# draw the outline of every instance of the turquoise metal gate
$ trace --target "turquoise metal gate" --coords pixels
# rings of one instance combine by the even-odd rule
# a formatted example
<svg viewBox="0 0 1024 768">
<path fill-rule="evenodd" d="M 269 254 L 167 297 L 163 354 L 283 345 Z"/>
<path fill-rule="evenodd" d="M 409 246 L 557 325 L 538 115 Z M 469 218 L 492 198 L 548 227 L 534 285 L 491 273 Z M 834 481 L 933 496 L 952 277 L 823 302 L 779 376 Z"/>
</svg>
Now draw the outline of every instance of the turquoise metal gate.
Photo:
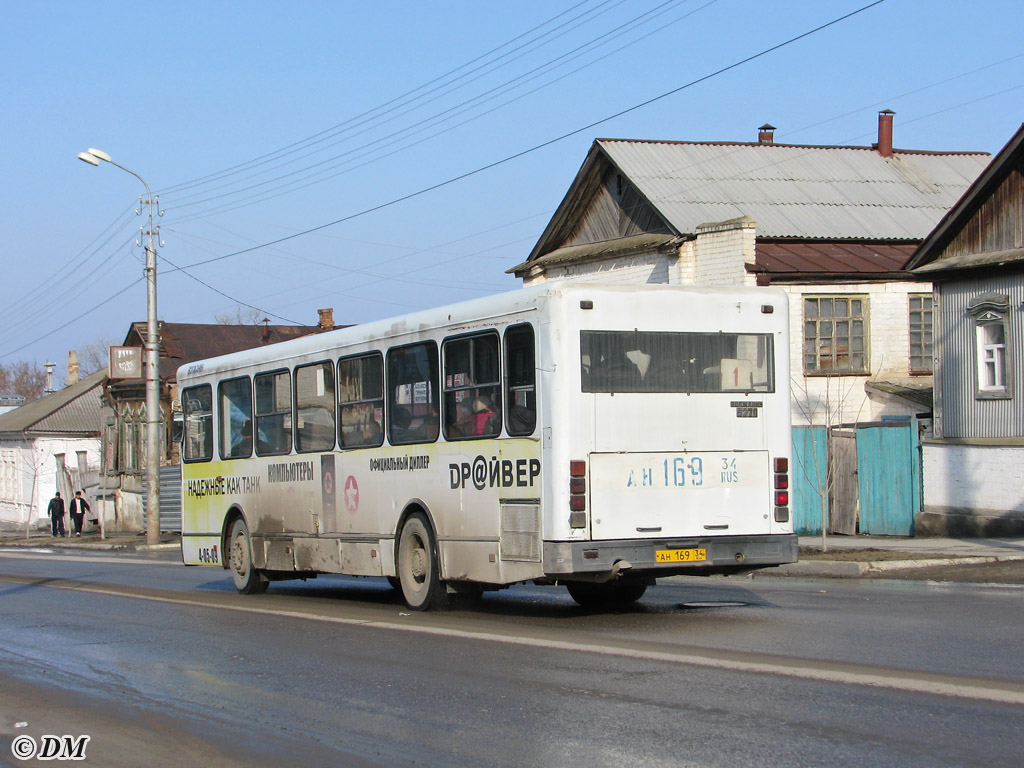
<svg viewBox="0 0 1024 768">
<path fill-rule="evenodd" d="M 857 431 L 858 492 L 860 501 L 859 530 L 860 534 L 913 536 L 914 516 L 921 508 L 921 464 L 917 421 L 885 423 L 859 427 Z"/>
<path fill-rule="evenodd" d="M 793 465 L 791 469 L 792 500 L 791 507 L 793 511 L 794 529 L 798 535 L 820 535 L 822 528 L 821 498 L 823 493 L 827 493 L 826 478 L 828 452 L 827 448 L 826 429 L 822 427 L 793 427 Z"/>
<path fill-rule="evenodd" d="M 866 535 L 913 536 L 914 515 L 921 510 L 921 458 L 917 420 L 892 422 L 879 422 L 856 426 L 856 496 L 846 500 L 851 509 L 857 508 L 856 525 L 851 511 L 848 530 L 844 527 L 840 533 L 858 533 Z M 833 487 L 834 474 L 827 471 L 831 454 L 826 427 L 793 427 L 792 507 L 795 531 L 799 535 L 822 535 L 821 497 L 834 495 L 840 488 Z M 830 518 L 829 531 L 835 533 L 836 520 Z"/>
</svg>

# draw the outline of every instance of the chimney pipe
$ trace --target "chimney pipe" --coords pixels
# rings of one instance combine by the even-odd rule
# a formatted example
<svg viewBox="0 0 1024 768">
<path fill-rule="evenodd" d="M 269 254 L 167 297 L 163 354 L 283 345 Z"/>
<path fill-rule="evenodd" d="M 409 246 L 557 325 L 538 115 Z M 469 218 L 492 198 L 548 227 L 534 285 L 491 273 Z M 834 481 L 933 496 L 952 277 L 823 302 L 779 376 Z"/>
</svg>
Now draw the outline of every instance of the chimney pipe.
<svg viewBox="0 0 1024 768">
<path fill-rule="evenodd" d="M 46 386 L 44 393 L 48 395 L 55 392 L 53 385 L 53 372 L 57 364 L 53 362 L 45 362 L 44 366 L 46 373 Z"/>
<path fill-rule="evenodd" d="M 79 363 L 76 350 L 70 350 L 68 354 L 66 387 L 79 382 Z"/>
<path fill-rule="evenodd" d="M 325 308 L 323 309 L 318 309 L 319 320 L 318 324 L 321 331 L 328 331 L 334 329 L 333 312 L 333 308 Z"/>
<path fill-rule="evenodd" d="M 766 123 L 759 128 L 758 141 L 761 144 L 774 144 L 774 131 L 776 130 L 775 126 Z"/>
<path fill-rule="evenodd" d="M 893 154 L 893 117 L 895 113 L 891 110 L 887 109 L 879 112 L 878 125 L 878 142 L 876 146 L 879 154 L 883 157 L 891 157 Z"/>
</svg>

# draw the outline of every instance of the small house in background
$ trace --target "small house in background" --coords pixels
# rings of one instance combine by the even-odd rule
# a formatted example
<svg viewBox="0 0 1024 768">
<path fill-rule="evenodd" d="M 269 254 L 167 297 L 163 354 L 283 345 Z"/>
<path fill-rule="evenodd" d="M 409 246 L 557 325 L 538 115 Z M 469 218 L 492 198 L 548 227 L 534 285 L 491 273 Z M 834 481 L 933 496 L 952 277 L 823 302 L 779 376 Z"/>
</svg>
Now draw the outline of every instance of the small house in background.
<svg viewBox="0 0 1024 768">
<path fill-rule="evenodd" d="M 98 495 L 100 468 L 100 402 L 106 371 L 102 370 L 60 390 L 0 415 L 0 525 L 5 529 L 32 529 L 48 527 L 47 503 L 58 490 L 66 500 L 72 498 L 74 490 L 84 490 L 86 498 L 92 501 Z"/>
<path fill-rule="evenodd" d="M 893 113 L 885 109 L 878 117 L 878 140 L 873 146 L 817 146 L 776 144 L 773 125 L 761 126 L 757 142 L 715 142 L 596 140 L 572 184 L 527 260 L 509 270 L 528 284 L 553 279 L 575 279 L 600 282 L 780 286 L 789 296 L 794 427 L 794 517 L 799 533 L 820 533 L 824 517 L 830 533 L 909 533 L 920 496 L 916 417 L 932 412 L 932 288 L 928 279 L 903 268 L 915 249 L 991 160 L 987 153 L 908 150 L 893 147 Z M 862 440 L 861 426 L 901 420 L 914 442 L 900 445 L 898 458 L 885 449 L 889 433 Z M 898 514 L 889 507 L 894 498 L 900 498 Z M 864 449 L 876 437 L 881 437 L 878 448 Z"/>
<path fill-rule="evenodd" d="M 140 531 L 145 529 L 145 499 L 146 435 L 145 378 L 141 375 L 134 375 L 130 351 L 144 349 L 147 329 L 146 322 L 132 323 L 122 346 L 112 349 L 122 355 L 113 364 L 103 389 L 103 406 L 97 422 L 102 430 L 102 498 L 99 506 L 107 530 Z M 332 309 L 319 310 L 320 324 L 309 326 L 259 324 L 253 325 L 159 323 L 161 456 L 160 485 L 161 530 L 180 530 L 180 454 L 172 414 L 178 410 L 177 368 L 189 362 L 267 345 L 334 328 Z"/>
<path fill-rule="evenodd" d="M 24 405 L 26 401 L 25 397 L 21 395 L 5 394 L 0 394 L 0 415 L 4 414 Z"/>
<path fill-rule="evenodd" d="M 1024 534 L 1024 486 L 1021 469 L 1024 464 L 1024 124 L 919 247 L 907 266 L 917 275 L 934 283 L 936 350 L 934 437 L 923 444 L 924 508 L 916 523 L 918 533 L 949 535 L 1018 536 Z"/>
</svg>

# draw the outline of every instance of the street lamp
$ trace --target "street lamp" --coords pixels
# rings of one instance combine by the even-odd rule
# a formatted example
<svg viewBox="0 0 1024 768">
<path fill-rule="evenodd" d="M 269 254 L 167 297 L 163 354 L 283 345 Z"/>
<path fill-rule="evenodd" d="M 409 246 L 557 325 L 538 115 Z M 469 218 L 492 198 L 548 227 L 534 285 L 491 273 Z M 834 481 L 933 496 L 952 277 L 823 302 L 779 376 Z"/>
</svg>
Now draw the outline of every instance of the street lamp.
<svg viewBox="0 0 1024 768">
<path fill-rule="evenodd" d="M 140 175 L 112 160 L 110 155 L 98 149 L 91 148 L 77 155 L 79 159 L 94 166 L 99 166 L 101 161 L 107 162 L 138 178 L 146 188 L 147 199 L 142 202 L 148 206 L 148 222 L 146 250 L 147 305 L 146 372 L 146 435 L 147 447 L 145 476 L 148 487 L 146 504 L 147 524 L 147 544 L 156 546 L 160 541 L 159 492 L 160 441 L 159 435 L 160 421 L 160 385 L 158 328 L 157 324 L 156 253 L 154 245 L 153 210 L 154 200 L 149 186 Z"/>
</svg>

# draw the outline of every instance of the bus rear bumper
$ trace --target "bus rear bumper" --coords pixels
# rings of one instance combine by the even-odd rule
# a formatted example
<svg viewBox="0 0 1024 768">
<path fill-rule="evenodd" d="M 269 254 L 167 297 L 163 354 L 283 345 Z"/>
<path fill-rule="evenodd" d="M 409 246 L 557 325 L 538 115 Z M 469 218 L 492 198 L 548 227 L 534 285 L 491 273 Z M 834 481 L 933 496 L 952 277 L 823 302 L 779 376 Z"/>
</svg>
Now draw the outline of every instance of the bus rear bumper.
<svg viewBox="0 0 1024 768">
<path fill-rule="evenodd" d="M 627 576 L 653 578 L 675 575 L 704 575 L 736 573 L 796 562 L 799 556 L 796 534 L 761 535 L 570 542 L 544 542 L 543 561 L 545 574 L 551 579 L 582 580 L 601 582 Z M 665 561 L 670 557 L 700 558 L 682 562 Z M 684 554 L 665 555 L 680 552 Z"/>
</svg>

